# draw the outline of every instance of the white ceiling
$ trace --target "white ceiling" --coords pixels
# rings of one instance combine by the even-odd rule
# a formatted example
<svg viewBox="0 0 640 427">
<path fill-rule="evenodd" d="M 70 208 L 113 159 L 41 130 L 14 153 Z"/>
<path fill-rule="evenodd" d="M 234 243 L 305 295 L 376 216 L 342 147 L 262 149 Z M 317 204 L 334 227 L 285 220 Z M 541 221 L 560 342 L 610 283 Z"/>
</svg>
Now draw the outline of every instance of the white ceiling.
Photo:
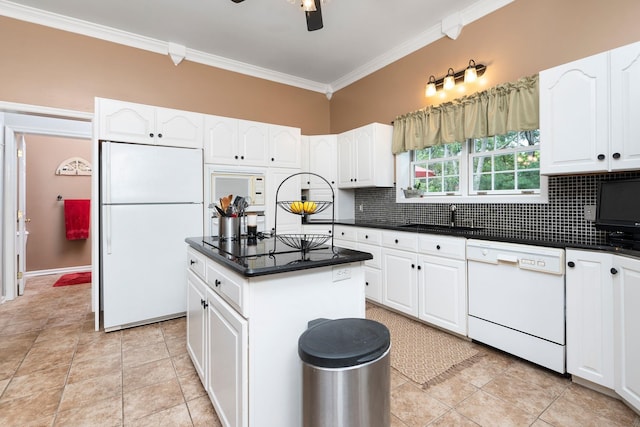
<svg viewBox="0 0 640 427">
<path fill-rule="evenodd" d="M 247 0 L 237 4 L 228 0 L 14 0 L 0 0 L 0 15 L 20 19 L 166 54 L 170 43 L 186 47 L 186 59 L 324 93 L 331 93 L 448 34 L 454 39 L 461 27 L 509 3 L 514 0 L 328 0 L 322 8 L 324 28 L 313 32 L 307 32 L 305 17 L 298 4 L 292 4 L 287 0 Z"/>
</svg>

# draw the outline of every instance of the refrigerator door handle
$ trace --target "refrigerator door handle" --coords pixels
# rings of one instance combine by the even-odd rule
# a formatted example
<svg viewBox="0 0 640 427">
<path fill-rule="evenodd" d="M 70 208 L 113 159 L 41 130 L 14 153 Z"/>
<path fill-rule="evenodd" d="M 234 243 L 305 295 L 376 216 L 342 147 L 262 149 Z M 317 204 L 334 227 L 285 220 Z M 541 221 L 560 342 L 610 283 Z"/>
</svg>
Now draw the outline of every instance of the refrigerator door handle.
<svg viewBox="0 0 640 427">
<path fill-rule="evenodd" d="M 111 248 L 112 246 L 112 241 L 111 218 L 111 206 L 105 206 L 105 219 L 104 217 L 105 223 L 105 234 L 106 252 L 109 256 L 112 252 Z"/>
<path fill-rule="evenodd" d="M 103 203 L 107 204 L 111 203 L 111 142 L 105 141 L 102 148 L 103 160 L 103 167 L 104 173 L 102 181 L 104 191 L 103 192 L 104 199 Z"/>
</svg>

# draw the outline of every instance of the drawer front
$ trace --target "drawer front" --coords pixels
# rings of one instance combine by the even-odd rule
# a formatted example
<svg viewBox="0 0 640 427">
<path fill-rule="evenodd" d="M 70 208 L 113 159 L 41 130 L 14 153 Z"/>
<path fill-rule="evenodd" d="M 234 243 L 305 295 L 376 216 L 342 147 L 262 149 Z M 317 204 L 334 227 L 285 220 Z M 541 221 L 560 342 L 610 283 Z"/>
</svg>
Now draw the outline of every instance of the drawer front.
<svg viewBox="0 0 640 427">
<path fill-rule="evenodd" d="M 207 277 L 206 283 L 211 289 L 219 295 L 245 317 L 247 317 L 246 308 L 244 302 L 244 288 L 247 282 L 243 279 L 227 274 L 216 268 L 216 264 L 212 261 L 208 260 L 206 265 L 207 271 L 206 275 Z"/>
<path fill-rule="evenodd" d="M 433 255 L 462 260 L 466 259 L 466 239 L 454 237 L 437 235 L 421 234 L 418 239 L 419 243 L 419 252 L 425 254 Z"/>
<path fill-rule="evenodd" d="M 206 257 L 202 254 L 190 247 L 187 247 L 187 264 L 189 269 L 202 279 L 205 280 L 205 276 L 206 266 L 205 268 L 206 261 Z"/>
<path fill-rule="evenodd" d="M 356 227 L 352 227 L 339 225 L 335 225 L 334 228 L 335 233 L 334 238 L 337 239 L 355 242 L 357 241 L 357 232 L 356 234 L 357 229 Z"/>
<path fill-rule="evenodd" d="M 366 228 L 357 228 L 357 241 L 361 243 L 365 243 L 373 245 L 380 245 L 382 238 L 382 232 L 381 230 Z"/>
<path fill-rule="evenodd" d="M 418 247 L 418 233 L 401 232 L 391 231 L 384 231 L 382 234 L 382 245 L 388 248 L 411 251 L 417 251 Z"/>
<path fill-rule="evenodd" d="M 332 229 L 332 228 L 331 224 L 325 224 L 323 225 L 302 225 L 302 232 L 306 234 L 314 234 L 331 235 Z"/>
<path fill-rule="evenodd" d="M 358 242 L 356 248 L 358 250 L 364 252 L 370 253 L 373 255 L 373 259 L 365 261 L 365 266 L 367 266 L 375 268 L 380 269 L 382 264 L 381 261 L 381 248 L 382 247 Z"/>
</svg>

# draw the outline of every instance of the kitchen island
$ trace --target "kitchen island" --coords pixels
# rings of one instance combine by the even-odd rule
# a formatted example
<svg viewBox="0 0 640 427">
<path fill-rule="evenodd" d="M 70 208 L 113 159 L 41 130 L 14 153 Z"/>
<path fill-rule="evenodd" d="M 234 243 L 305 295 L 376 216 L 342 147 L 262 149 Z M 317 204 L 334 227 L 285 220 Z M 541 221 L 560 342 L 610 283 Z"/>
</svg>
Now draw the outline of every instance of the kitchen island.
<svg viewBox="0 0 640 427">
<path fill-rule="evenodd" d="M 252 241 L 220 241 L 215 237 L 194 237 L 187 239 L 188 284 L 187 339 L 188 352 L 222 423 L 226 426 L 253 427 L 286 426 L 299 427 L 302 423 L 302 364 L 297 353 L 298 338 L 306 330 L 309 321 L 319 318 L 365 318 L 365 283 L 363 262 L 372 258 L 372 254 L 333 246 L 329 243 L 304 253 L 271 238 Z"/>
</svg>

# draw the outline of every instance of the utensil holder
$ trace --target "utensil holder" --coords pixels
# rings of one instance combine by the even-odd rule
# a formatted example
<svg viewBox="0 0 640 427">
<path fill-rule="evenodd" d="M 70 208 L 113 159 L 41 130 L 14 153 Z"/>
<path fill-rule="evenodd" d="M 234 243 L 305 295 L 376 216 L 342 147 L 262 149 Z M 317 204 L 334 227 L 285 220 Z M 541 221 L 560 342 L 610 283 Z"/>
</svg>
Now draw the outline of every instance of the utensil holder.
<svg viewBox="0 0 640 427">
<path fill-rule="evenodd" d="M 218 236 L 219 240 L 237 240 L 241 237 L 240 217 L 218 217 Z"/>
</svg>

